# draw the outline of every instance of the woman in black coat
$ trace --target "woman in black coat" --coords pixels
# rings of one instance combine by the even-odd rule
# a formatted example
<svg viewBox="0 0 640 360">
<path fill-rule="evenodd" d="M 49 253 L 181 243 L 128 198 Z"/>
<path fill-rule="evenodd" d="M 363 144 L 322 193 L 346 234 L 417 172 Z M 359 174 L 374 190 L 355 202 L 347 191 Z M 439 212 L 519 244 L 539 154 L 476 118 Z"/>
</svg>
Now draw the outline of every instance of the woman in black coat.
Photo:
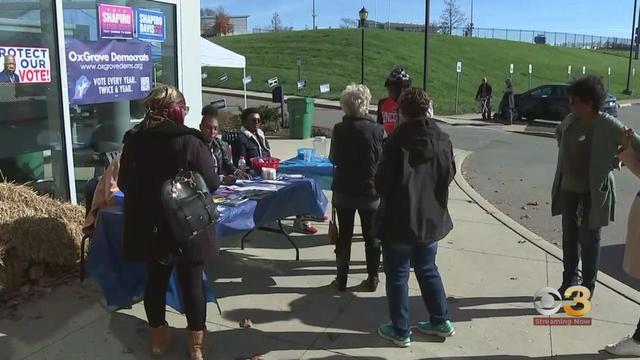
<svg viewBox="0 0 640 360">
<path fill-rule="evenodd" d="M 359 213 L 365 245 L 368 278 L 366 284 L 369 291 L 375 291 L 379 283 L 378 276 L 381 251 L 379 241 L 372 235 L 374 214 L 379 204 L 379 197 L 374 184 L 376 169 L 381 157 L 384 134 L 384 127 L 368 116 L 371 93 L 365 85 L 350 84 L 343 92 L 341 98 L 341 106 L 345 114 L 342 122 L 335 125 L 332 136 L 330 158 L 335 167 L 332 189 L 333 193 L 333 205 L 336 207 L 339 227 L 339 234 L 335 249 L 337 269 L 336 285 L 341 292 L 346 289 L 349 267 L 354 224 L 355 212 Z"/>
<path fill-rule="evenodd" d="M 118 185 L 125 195 L 124 210 L 124 254 L 127 260 L 148 262 L 148 276 L 144 297 L 144 305 L 151 332 L 151 351 L 154 356 L 162 355 L 168 350 L 169 344 L 168 326 L 165 320 L 165 299 L 169 278 L 175 264 L 182 291 L 188 325 L 188 350 L 192 359 L 202 359 L 204 344 L 206 305 L 202 284 L 204 262 L 218 251 L 213 231 L 202 234 L 203 238 L 193 241 L 200 246 L 191 259 L 177 256 L 177 245 L 164 213 L 160 195 L 162 184 L 175 176 L 178 170 L 185 167 L 201 174 L 212 192 L 221 184 L 214 171 L 213 162 L 205 140 L 201 133 L 184 125 L 184 119 L 188 111 L 183 95 L 172 86 L 158 85 L 144 101 L 147 112 L 143 121 L 125 134 Z"/>
<path fill-rule="evenodd" d="M 430 99 L 422 89 L 412 88 L 405 91 L 400 99 L 401 124 L 384 145 L 383 158 L 376 174 L 376 188 L 382 197 L 376 220 L 376 234 L 382 242 L 390 323 L 378 327 L 378 334 L 399 346 L 406 347 L 411 344 L 410 336 L 408 284 L 410 268 L 412 265 L 431 321 L 419 321 L 416 328 L 423 333 L 445 337 L 452 336 L 455 332 L 449 318 L 446 294 L 436 263 L 438 241 L 444 238 L 454 227 L 448 209 L 449 186 L 456 172 L 451 140 L 428 115 Z"/>
</svg>

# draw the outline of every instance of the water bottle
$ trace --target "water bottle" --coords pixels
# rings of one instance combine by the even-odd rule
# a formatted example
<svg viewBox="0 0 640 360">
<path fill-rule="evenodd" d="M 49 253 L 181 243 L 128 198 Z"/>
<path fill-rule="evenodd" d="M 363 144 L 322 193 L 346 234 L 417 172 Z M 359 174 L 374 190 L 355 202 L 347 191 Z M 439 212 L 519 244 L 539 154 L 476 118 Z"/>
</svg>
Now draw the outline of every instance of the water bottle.
<svg viewBox="0 0 640 360">
<path fill-rule="evenodd" d="M 246 165 L 247 167 L 246 161 L 243 155 L 239 159 L 238 163 L 238 167 L 241 171 L 245 172 L 246 170 Z"/>
</svg>

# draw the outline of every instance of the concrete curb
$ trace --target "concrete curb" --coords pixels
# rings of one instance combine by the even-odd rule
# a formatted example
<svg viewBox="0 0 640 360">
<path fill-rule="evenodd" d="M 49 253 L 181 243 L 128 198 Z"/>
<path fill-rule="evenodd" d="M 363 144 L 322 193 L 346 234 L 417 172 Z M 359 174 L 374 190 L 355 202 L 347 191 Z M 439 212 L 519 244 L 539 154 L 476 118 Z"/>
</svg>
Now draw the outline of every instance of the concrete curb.
<svg viewBox="0 0 640 360">
<path fill-rule="evenodd" d="M 462 174 L 463 163 L 472 152 L 464 151 L 457 151 L 455 160 L 458 170 L 454 180 L 461 190 L 465 193 L 479 206 L 498 221 L 530 243 L 552 256 L 558 260 L 562 261 L 562 250 L 521 225 L 499 210 L 471 187 Z M 631 301 L 640 305 L 640 292 L 619 281 L 599 270 L 598 277 L 598 283 L 599 283 Z"/>
</svg>

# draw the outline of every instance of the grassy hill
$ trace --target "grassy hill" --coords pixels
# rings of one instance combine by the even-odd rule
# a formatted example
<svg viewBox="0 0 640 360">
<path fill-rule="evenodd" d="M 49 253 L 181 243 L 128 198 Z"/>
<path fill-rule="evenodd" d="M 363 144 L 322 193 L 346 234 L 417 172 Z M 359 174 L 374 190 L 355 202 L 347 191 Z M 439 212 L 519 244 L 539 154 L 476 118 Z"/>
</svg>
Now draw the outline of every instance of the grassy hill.
<svg viewBox="0 0 640 360">
<path fill-rule="evenodd" d="M 528 64 L 533 64 L 534 70 L 532 80 L 532 87 L 546 83 L 568 81 L 567 66 L 572 65 L 574 77 L 580 75 L 585 65 L 588 73 L 605 75 L 605 84 L 608 67 L 612 68 L 611 91 L 621 99 L 628 98 L 621 93 L 626 85 L 627 60 L 620 55 L 587 50 L 554 47 L 499 40 L 490 40 L 438 35 L 434 35 L 430 40 L 430 65 L 428 89 L 433 99 L 436 113 L 454 113 L 456 74 L 456 61 L 464 62 L 460 85 L 460 112 L 470 112 L 476 109 L 474 98 L 477 87 L 482 77 L 486 76 L 494 86 L 494 92 L 500 97 L 504 88 L 504 79 L 509 76 L 509 64 L 515 64 L 514 85 L 517 92 L 528 89 Z M 267 79 L 277 76 L 288 95 L 297 93 L 296 83 L 298 79 L 296 59 L 302 58 L 302 79 L 308 80 L 308 87 L 300 95 L 338 99 L 341 91 L 349 82 L 360 82 L 361 34 L 359 30 L 319 30 L 242 35 L 210 39 L 215 43 L 246 56 L 248 65 L 247 74 L 252 75 L 253 81 L 247 88 L 256 91 L 269 91 Z M 371 88 L 375 98 L 386 96 L 384 80 L 394 65 L 402 65 L 410 72 L 416 86 L 422 86 L 423 34 L 368 29 L 366 33 L 365 50 L 365 83 Z M 203 82 L 207 86 L 217 86 L 242 89 L 242 71 L 235 69 L 207 68 L 208 78 Z M 331 93 L 320 94 L 319 85 L 331 83 Z M 224 72 L 229 75 L 229 80 L 223 84 L 217 84 L 217 77 Z M 636 93 L 640 95 L 640 84 L 635 84 Z"/>
</svg>

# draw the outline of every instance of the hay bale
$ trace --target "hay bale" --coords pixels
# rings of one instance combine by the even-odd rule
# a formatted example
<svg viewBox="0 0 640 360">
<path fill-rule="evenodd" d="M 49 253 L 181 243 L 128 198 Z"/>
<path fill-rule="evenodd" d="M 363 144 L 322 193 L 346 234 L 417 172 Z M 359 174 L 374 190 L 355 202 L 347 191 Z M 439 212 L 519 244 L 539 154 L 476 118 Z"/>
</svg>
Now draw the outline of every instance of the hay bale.
<svg viewBox="0 0 640 360">
<path fill-rule="evenodd" d="M 4 182 L 0 182 L 0 285 L 10 289 L 18 287 L 29 279 L 28 268 L 35 265 L 54 266 L 69 266 L 76 263 L 79 255 L 79 247 L 82 237 L 82 228 L 85 212 L 83 207 L 73 205 L 45 196 L 40 196 L 27 186 Z"/>
</svg>

